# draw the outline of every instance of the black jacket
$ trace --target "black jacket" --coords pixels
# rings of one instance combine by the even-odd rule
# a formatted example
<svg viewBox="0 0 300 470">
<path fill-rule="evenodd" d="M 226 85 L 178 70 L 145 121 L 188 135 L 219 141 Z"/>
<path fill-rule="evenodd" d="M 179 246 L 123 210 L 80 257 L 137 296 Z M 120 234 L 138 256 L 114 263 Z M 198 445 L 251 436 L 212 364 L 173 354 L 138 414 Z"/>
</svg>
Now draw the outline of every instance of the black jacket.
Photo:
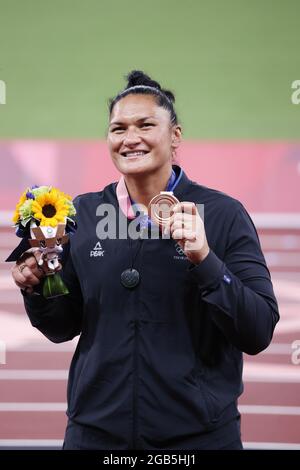
<svg viewBox="0 0 300 470">
<path fill-rule="evenodd" d="M 114 449 L 188 449 L 217 448 L 239 438 L 237 399 L 242 392 L 242 352 L 257 354 L 269 345 L 279 314 L 269 274 L 252 221 L 240 202 L 220 192 L 194 183 L 184 174 L 173 194 L 180 200 L 204 204 L 204 219 L 210 254 L 199 266 L 192 266 L 173 239 L 148 239 L 131 241 L 127 239 L 99 240 L 96 234 L 96 227 L 100 217 L 96 215 L 97 207 L 106 202 L 119 209 L 114 184 L 109 185 L 101 192 L 85 194 L 76 198 L 78 231 L 71 237 L 70 252 L 64 266 L 63 275 L 70 291 L 69 295 L 46 301 L 42 296 L 25 296 L 24 301 L 31 323 L 53 342 L 67 341 L 82 333 L 71 364 L 68 386 L 68 411 L 69 421 L 64 448 Z M 141 276 L 140 284 L 130 291 L 121 285 L 120 274 L 130 266 L 132 261 Z"/>
</svg>

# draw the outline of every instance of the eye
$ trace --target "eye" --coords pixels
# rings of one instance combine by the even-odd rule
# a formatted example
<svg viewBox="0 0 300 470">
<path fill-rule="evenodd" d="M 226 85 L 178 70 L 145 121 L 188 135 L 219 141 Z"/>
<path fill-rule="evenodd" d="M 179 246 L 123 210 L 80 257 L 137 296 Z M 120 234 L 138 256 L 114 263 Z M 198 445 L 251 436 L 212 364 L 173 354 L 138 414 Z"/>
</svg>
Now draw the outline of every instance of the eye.
<svg viewBox="0 0 300 470">
<path fill-rule="evenodd" d="M 156 125 L 152 123 L 144 123 L 140 126 L 143 128 L 146 128 L 153 127 Z"/>
<path fill-rule="evenodd" d="M 125 129 L 122 127 L 114 127 L 116 128 L 112 128 L 110 131 L 110 132 L 119 134 L 120 133 L 124 132 Z"/>
</svg>

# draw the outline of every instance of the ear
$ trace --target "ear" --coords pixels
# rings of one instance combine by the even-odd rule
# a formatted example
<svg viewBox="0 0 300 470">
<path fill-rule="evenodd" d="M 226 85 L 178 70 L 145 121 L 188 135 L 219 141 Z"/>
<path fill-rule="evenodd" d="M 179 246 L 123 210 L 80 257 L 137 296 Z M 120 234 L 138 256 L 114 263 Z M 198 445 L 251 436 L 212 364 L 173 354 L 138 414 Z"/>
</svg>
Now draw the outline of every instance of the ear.
<svg viewBox="0 0 300 470">
<path fill-rule="evenodd" d="M 181 126 L 179 125 L 174 125 L 172 129 L 172 144 L 171 146 L 173 150 L 179 147 L 181 140 L 182 133 Z"/>
</svg>

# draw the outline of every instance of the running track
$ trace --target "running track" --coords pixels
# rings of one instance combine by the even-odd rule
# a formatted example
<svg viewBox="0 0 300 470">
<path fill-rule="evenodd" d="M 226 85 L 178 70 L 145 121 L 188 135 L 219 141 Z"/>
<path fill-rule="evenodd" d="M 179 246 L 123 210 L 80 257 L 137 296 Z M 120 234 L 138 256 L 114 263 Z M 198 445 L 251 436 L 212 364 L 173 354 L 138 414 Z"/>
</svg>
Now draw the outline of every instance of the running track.
<svg viewBox="0 0 300 470">
<path fill-rule="evenodd" d="M 245 390 L 239 404 L 242 415 L 242 437 L 246 448 L 286 449 L 300 449 L 300 364 L 292 364 L 292 352 L 300 363 L 300 291 L 299 287 L 300 275 L 300 228 L 291 230 L 275 229 L 260 230 L 261 241 L 271 271 L 275 289 L 280 306 L 281 320 L 277 327 L 272 344 L 266 351 L 257 356 L 252 357 L 245 355 L 244 379 Z M 0 262 L 0 315 L 1 327 L 0 340 L 6 344 L 6 364 L 0 364 L 0 448 L 39 448 L 56 447 L 61 445 L 66 423 L 65 404 L 67 372 L 76 341 L 58 345 L 52 344 L 30 326 L 23 309 L 21 298 L 10 277 L 10 265 Z M 15 245 L 16 240 L 10 229 L 0 227 L 0 260 L 3 260 Z M 298 340 L 299 355 L 292 348 L 292 343 Z"/>
</svg>

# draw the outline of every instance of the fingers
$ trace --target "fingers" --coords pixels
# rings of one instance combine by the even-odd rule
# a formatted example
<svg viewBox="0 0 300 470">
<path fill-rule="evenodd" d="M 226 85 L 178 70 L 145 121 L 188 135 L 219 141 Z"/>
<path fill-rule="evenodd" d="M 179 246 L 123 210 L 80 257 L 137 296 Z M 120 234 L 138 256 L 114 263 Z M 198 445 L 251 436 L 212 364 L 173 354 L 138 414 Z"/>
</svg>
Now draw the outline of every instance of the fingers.
<svg viewBox="0 0 300 470">
<path fill-rule="evenodd" d="M 177 229 L 173 231 L 171 229 L 171 234 L 173 239 L 178 240 L 184 240 L 195 241 L 196 239 L 196 234 L 193 232 L 188 230 L 182 229 Z"/>
<path fill-rule="evenodd" d="M 15 265 L 12 270 L 12 275 L 15 282 L 18 286 L 19 287 L 23 288 L 24 287 L 31 287 L 39 284 L 40 280 L 40 278 L 35 275 L 27 264 L 24 263 L 20 265 Z"/>
<path fill-rule="evenodd" d="M 175 205 L 173 208 L 170 219 L 164 228 L 163 234 L 166 235 L 170 234 L 180 245 L 188 259 L 194 264 L 199 264 L 205 259 L 209 252 L 209 248 L 206 236 L 204 223 L 194 202 L 182 202 Z"/>
<path fill-rule="evenodd" d="M 196 230 L 196 219 L 194 215 L 179 213 L 175 213 L 170 219 L 169 224 L 173 229 L 174 230 L 184 228 L 190 230 Z"/>
<path fill-rule="evenodd" d="M 176 204 L 173 208 L 171 213 L 170 222 L 169 220 L 170 225 L 174 224 L 176 221 L 176 225 L 179 225 L 181 221 L 182 223 L 187 224 L 191 226 L 199 218 L 199 214 L 196 207 L 195 203 L 191 202 L 183 202 Z"/>
<path fill-rule="evenodd" d="M 20 283 L 15 281 L 15 284 L 21 289 L 25 291 L 25 292 L 30 294 L 33 293 L 33 288 L 29 286 L 24 286 L 24 285 Z"/>
<path fill-rule="evenodd" d="M 25 290 L 26 293 L 28 294 L 32 294 L 34 291 L 35 290 L 31 287 L 27 287 Z"/>
<path fill-rule="evenodd" d="M 23 275 L 23 276 L 27 278 L 31 274 L 36 277 L 36 278 L 41 279 L 45 274 L 42 268 L 43 267 L 39 267 L 38 260 L 35 254 L 32 254 L 34 255 L 26 259 L 24 263 L 19 264 L 19 262 L 17 263 L 19 267 L 19 269 Z"/>
<path fill-rule="evenodd" d="M 172 214 L 168 222 L 165 226 L 164 234 L 170 233 L 174 239 L 185 239 L 191 240 L 195 239 L 195 236 L 201 232 L 203 224 L 198 212 L 195 204 L 191 202 L 182 202 L 173 206 Z"/>
<path fill-rule="evenodd" d="M 178 240 L 181 239 L 194 239 L 196 232 L 196 224 L 195 217 L 190 215 L 186 215 L 181 213 L 177 213 L 173 215 L 167 228 L 174 239 Z"/>
<path fill-rule="evenodd" d="M 46 256 L 46 259 L 38 248 L 33 248 L 24 252 L 12 269 L 12 276 L 15 283 L 18 287 L 24 290 L 28 293 L 33 293 L 33 287 L 39 284 L 42 278 L 49 273 L 53 273 L 62 269 L 60 262 L 55 270 L 51 269 L 48 265 L 48 260 Z"/>
<path fill-rule="evenodd" d="M 36 251 L 29 250 L 23 254 L 12 269 L 12 276 L 16 285 L 22 289 L 29 288 L 28 291 L 34 286 L 39 284 L 41 278 L 43 278 L 45 274 L 43 270 L 38 266 L 38 259 L 40 255 L 40 252 L 37 253 Z"/>
<path fill-rule="evenodd" d="M 200 251 L 203 245 L 205 238 L 205 233 L 204 224 L 199 214 L 195 203 L 191 202 L 182 202 L 174 206 L 170 219 L 164 228 L 164 235 L 168 236 L 169 235 L 176 241 L 181 243 L 182 247 L 185 252 L 190 251 Z"/>
<path fill-rule="evenodd" d="M 180 213 L 188 214 L 192 215 L 196 215 L 197 213 L 197 209 L 195 203 L 191 202 L 180 202 L 173 207 L 172 212 L 173 214 Z"/>
</svg>

